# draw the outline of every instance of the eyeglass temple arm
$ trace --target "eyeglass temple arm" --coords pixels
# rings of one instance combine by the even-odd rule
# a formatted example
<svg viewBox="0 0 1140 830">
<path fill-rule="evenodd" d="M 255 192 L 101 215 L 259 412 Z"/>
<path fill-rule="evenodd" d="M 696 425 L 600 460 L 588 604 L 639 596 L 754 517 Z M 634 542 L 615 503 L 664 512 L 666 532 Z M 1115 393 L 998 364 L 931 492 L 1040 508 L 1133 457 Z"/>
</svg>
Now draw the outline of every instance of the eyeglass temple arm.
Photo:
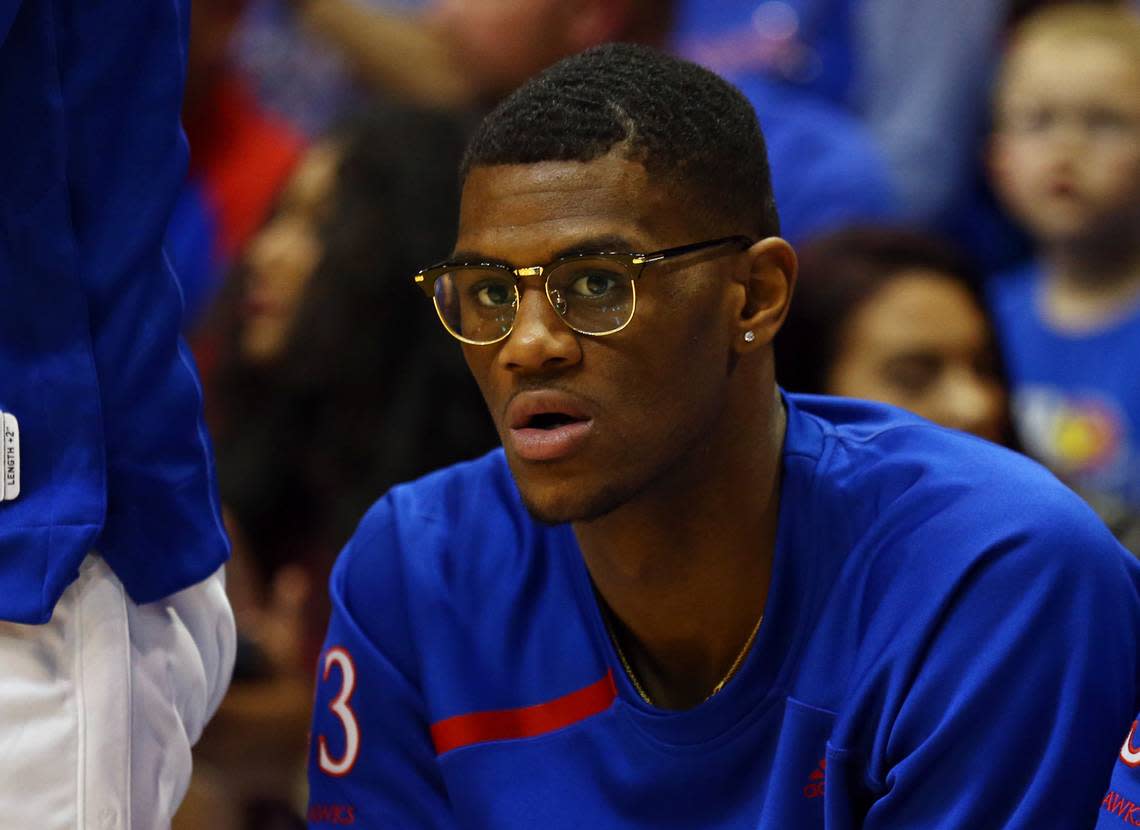
<svg viewBox="0 0 1140 830">
<path fill-rule="evenodd" d="M 666 259 L 728 244 L 734 244 L 744 248 L 751 247 L 755 242 L 750 238 L 740 234 L 711 240 L 698 242 L 641 255 L 633 259 L 633 264 L 638 265 L 648 264 Z"/>
</svg>

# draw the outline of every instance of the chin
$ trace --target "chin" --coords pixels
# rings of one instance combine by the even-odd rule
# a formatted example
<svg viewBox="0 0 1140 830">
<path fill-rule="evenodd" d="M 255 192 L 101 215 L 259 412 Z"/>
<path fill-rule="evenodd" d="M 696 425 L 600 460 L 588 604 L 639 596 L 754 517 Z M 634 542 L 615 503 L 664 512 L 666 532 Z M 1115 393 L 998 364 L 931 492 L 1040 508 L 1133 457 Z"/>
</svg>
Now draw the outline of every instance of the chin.
<svg viewBox="0 0 1140 830">
<path fill-rule="evenodd" d="M 591 521 L 606 516 L 630 500 L 630 496 L 614 485 L 607 485 L 581 488 L 573 486 L 565 480 L 549 487 L 531 485 L 516 476 L 516 484 L 525 507 L 531 516 L 538 521 L 550 525 Z"/>
</svg>

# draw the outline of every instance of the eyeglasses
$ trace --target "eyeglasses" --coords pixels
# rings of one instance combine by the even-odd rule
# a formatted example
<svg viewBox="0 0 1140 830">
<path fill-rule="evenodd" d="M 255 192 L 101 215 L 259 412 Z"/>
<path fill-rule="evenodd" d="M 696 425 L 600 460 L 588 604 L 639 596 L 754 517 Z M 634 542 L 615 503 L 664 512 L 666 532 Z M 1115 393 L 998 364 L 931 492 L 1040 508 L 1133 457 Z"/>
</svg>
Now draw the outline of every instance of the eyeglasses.
<svg viewBox="0 0 1140 830">
<path fill-rule="evenodd" d="M 749 247 L 755 242 L 746 236 L 730 236 L 646 253 L 605 252 L 573 254 L 561 257 L 547 264 L 518 268 L 499 263 L 446 261 L 424 269 L 413 278 L 433 302 L 439 318 L 449 333 L 460 341 L 475 345 L 489 345 L 505 339 L 513 330 L 520 301 L 519 278 L 545 275 L 545 294 L 552 307 L 569 328 L 578 333 L 595 336 L 614 334 L 625 328 L 632 319 L 636 308 L 636 281 L 647 265 L 707 250 L 709 256 L 719 256 Z"/>
</svg>

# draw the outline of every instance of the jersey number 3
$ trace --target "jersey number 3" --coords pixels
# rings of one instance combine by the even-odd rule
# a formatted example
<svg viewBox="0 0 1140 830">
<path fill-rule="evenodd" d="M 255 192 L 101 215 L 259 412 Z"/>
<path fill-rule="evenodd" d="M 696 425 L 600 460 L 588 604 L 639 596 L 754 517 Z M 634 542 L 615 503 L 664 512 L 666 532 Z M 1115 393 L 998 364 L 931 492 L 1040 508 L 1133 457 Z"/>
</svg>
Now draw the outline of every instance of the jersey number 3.
<svg viewBox="0 0 1140 830">
<path fill-rule="evenodd" d="M 318 737 L 319 753 L 319 768 L 326 774 L 337 777 L 347 775 L 352 769 L 358 757 L 360 748 L 360 733 L 355 714 L 349 705 L 356 681 L 356 673 L 353 661 L 349 653 L 343 647 L 334 647 L 326 653 L 323 666 L 322 682 L 328 682 L 331 668 L 335 665 L 340 669 L 341 679 L 340 691 L 329 704 L 329 708 L 341 723 L 344 735 L 344 749 L 341 757 L 335 758 L 331 755 L 326 738 L 323 734 Z"/>
</svg>

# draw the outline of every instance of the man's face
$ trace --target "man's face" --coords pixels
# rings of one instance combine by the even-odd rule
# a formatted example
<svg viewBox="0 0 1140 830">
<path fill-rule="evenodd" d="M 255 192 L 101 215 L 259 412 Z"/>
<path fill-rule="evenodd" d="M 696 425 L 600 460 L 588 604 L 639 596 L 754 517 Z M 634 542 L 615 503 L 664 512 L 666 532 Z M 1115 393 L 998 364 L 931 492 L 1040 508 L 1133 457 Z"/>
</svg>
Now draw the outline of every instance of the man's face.
<svg viewBox="0 0 1140 830">
<path fill-rule="evenodd" d="M 649 266 L 638 281 L 636 313 L 625 330 L 601 338 L 576 334 L 563 323 L 546 298 L 541 277 L 523 277 L 515 327 L 505 340 L 488 346 L 463 345 L 465 356 L 498 428 L 512 472 L 527 506 L 539 520 L 558 522 L 593 519 L 656 489 L 682 487 L 699 475 L 701 446 L 720 429 L 733 362 L 732 344 L 744 289 L 729 276 L 745 265 L 743 253 L 693 264 Z M 591 162 L 560 162 L 482 167 L 471 170 L 463 190 L 456 258 L 501 260 L 516 267 L 545 264 L 566 252 L 612 250 L 647 252 L 717 236 L 694 229 L 685 209 L 661 187 L 651 183 L 643 167 L 612 154 Z"/>
<path fill-rule="evenodd" d="M 1140 221 L 1140 65 L 1120 46 L 1094 38 L 1066 39 L 1041 34 L 1014 48 L 998 102 L 999 127 L 994 139 L 993 161 L 998 189 L 1011 210 L 1044 243 L 1078 241 L 1105 234 L 1135 233 Z"/>
</svg>

